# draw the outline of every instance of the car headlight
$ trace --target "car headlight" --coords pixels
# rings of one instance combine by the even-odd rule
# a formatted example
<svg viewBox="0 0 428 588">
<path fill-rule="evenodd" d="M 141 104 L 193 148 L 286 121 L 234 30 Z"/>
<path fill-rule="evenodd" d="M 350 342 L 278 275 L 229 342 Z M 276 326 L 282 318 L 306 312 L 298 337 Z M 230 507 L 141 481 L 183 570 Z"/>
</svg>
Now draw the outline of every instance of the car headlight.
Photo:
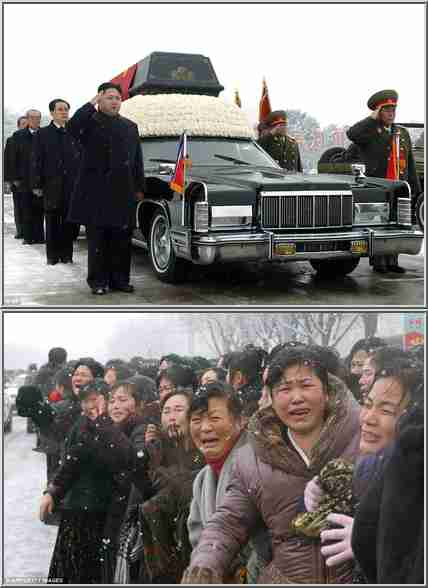
<svg viewBox="0 0 428 588">
<path fill-rule="evenodd" d="M 390 218 L 390 205 L 386 201 L 381 203 L 354 203 L 354 225 L 380 224 L 385 224 L 389 222 Z"/>
<path fill-rule="evenodd" d="M 237 206 L 211 206 L 211 228 L 240 227 L 250 226 L 252 223 L 252 205 L 239 205 Z"/>
</svg>

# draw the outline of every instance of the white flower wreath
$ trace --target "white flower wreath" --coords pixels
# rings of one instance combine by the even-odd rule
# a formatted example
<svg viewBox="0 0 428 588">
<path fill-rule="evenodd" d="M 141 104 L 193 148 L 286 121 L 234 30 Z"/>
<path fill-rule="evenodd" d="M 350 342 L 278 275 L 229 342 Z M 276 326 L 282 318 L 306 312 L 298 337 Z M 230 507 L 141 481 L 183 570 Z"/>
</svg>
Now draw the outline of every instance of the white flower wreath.
<svg viewBox="0 0 428 588">
<path fill-rule="evenodd" d="M 161 95 L 138 95 L 124 102 L 121 108 L 121 114 L 137 123 L 141 137 L 160 136 L 179 136 L 185 131 L 191 136 L 229 137 L 238 138 L 254 138 L 254 133 L 244 112 L 237 105 L 224 103 L 220 98 L 198 95 L 165 94 Z"/>
</svg>

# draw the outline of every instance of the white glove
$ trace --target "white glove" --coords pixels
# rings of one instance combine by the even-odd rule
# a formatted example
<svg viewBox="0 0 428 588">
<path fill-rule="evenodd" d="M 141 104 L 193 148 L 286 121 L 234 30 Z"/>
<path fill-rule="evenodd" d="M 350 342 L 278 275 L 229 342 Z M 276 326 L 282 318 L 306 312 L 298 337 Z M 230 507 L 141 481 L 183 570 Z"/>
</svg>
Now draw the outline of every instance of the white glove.
<svg viewBox="0 0 428 588">
<path fill-rule="evenodd" d="M 6 182 L 5 180 L 4 185 L 4 193 L 11 193 L 11 186 L 10 182 Z"/>
<path fill-rule="evenodd" d="M 34 189 L 32 190 L 34 194 L 38 197 L 42 197 L 43 195 L 43 190 L 41 189 Z"/>
<path fill-rule="evenodd" d="M 351 545 L 352 530 L 354 521 L 353 517 L 341 514 L 332 513 L 327 517 L 327 521 L 337 525 L 342 525 L 342 528 L 331 529 L 322 531 L 320 535 L 322 543 L 326 542 L 335 541 L 335 543 L 321 547 L 321 554 L 326 558 L 326 565 L 329 567 L 354 559 L 354 556 Z"/>
<path fill-rule="evenodd" d="M 311 480 L 307 484 L 304 491 L 304 501 L 305 507 L 308 512 L 312 512 L 316 510 L 319 506 L 322 496 L 323 498 L 324 493 L 318 484 L 318 475 Z"/>
</svg>

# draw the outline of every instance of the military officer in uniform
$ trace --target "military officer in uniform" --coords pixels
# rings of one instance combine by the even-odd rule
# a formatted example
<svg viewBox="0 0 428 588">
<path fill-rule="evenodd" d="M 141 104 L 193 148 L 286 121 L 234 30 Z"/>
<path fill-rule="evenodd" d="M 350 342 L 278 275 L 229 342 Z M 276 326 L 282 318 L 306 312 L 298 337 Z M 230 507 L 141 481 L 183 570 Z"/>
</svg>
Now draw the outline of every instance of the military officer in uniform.
<svg viewBox="0 0 428 588">
<path fill-rule="evenodd" d="M 383 90 L 372 95 L 367 102 L 367 106 L 372 112 L 368 117 L 358 122 L 348 129 L 347 135 L 350 140 L 358 146 L 368 176 L 379 177 L 394 180 L 398 179 L 407 181 L 411 187 L 412 197 L 416 197 L 420 192 L 420 186 L 413 157 L 411 140 L 408 131 L 394 123 L 399 94 L 394 90 Z M 398 255 L 374 256 L 370 261 L 375 271 L 382 273 L 390 271 L 404 273 L 405 269 L 398 266 Z"/>
<path fill-rule="evenodd" d="M 289 171 L 293 171 L 302 172 L 302 166 L 298 144 L 295 139 L 287 134 L 287 116 L 285 111 L 281 110 L 271 112 L 265 120 L 266 126 L 270 129 L 268 133 L 264 134 L 259 138 L 258 143 L 281 167 Z"/>
</svg>

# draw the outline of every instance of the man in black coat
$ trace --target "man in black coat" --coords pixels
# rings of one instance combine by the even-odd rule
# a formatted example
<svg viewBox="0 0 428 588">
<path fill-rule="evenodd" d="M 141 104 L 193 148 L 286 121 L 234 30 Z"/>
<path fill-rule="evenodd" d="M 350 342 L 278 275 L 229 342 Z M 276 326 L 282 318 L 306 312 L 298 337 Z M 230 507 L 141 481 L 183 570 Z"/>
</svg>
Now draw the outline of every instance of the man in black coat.
<svg viewBox="0 0 428 588">
<path fill-rule="evenodd" d="M 370 116 L 358 122 L 348 129 L 347 135 L 350 140 L 358 146 L 362 159 L 366 166 L 366 172 L 368 176 L 407 181 L 410 186 L 412 197 L 416 198 L 421 191 L 419 180 L 417 175 L 410 136 L 406 128 L 394 124 L 398 97 L 398 93 L 394 90 L 383 90 L 372 95 L 366 103 L 372 112 Z M 405 269 L 398 265 L 398 255 L 393 255 L 372 257 L 370 261 L 375 271 L 382 273 L 390 271 L 404 273 Z"/>
<path fill-rule="evenodd" d="M 4 166 L 3 170 L 5 183 L 5 192 L 12 192 L 14 213 L 14 218 L 16 229 L 15 239 L 19 239 L 23 238 L 22 219 L 22 203 L 19 197 L 19 193 L 16 188 L 12 183 L 13 179 L 12 174 L 12 166 L 14 154 L 13 153 L 14 145 L 13 143 L 14 135 L 7 138 L 4 153 Z M 26 116 L 20 116 L 17 121 L 17 126 L 18 130 L 25 129 L 28 125 L 28 121 Z"/>
<path fill-rule="evenodd" d="M 134 287 L 130 284 L 131 244 L 132 231 L 135 224 L 136 200 L 144 198 L 144 173 L 142 152 L 137 125 L 131 121 L 119 115 L 121 100 L 121 86 L 109 82 L 99 85 L 97 96 L 78 110 L 70 120 L 67 129 L 82 145 L 82 155 L 78 178 L 71 201 L 69 221 L 86 225 L 86 231 L 88 242 L 88 269 L 87 282 L 94 294 L 105 294 L 109 289 L 133 293 Z"/>
<path fill-rule="evenodd" d="M 60 261 L 64 263 L 71 263 L 73 255 L 73 240 L 75 228 L 73 224 L 66 221 L 71 197 L 78 170 L 80 151 L 77 141 L 67 132 L 66 125 L 69 115 L 70 104 L 62 99 L 54 99 L 49 104 L 49 109 L 52 119 L 51 123 L 46 127 L 42 128 L 34 137 L 31 161 L 31 185 L 35 194 L 43 198 L 46 224 L 46 243 L 47 265 L 55 265 Z"/>
<path fill-rule="evenodd" d="M 13 146 L 10 163 L 10 171 L 8 175 L 18 194 L 18 198 L 22 204 L 22 224 L 24 244 L 44 243 L 43 203 L 40 198 L 35 195 L 31 189 L 30 172 L 30 165 L 34 136 L 39 131 L 41 118 L 41 113 L 37 110 L 32 109 L 26 112 L 28 123 L 28 127 L 15 132 L 13 136 Z"/>
</svg>

